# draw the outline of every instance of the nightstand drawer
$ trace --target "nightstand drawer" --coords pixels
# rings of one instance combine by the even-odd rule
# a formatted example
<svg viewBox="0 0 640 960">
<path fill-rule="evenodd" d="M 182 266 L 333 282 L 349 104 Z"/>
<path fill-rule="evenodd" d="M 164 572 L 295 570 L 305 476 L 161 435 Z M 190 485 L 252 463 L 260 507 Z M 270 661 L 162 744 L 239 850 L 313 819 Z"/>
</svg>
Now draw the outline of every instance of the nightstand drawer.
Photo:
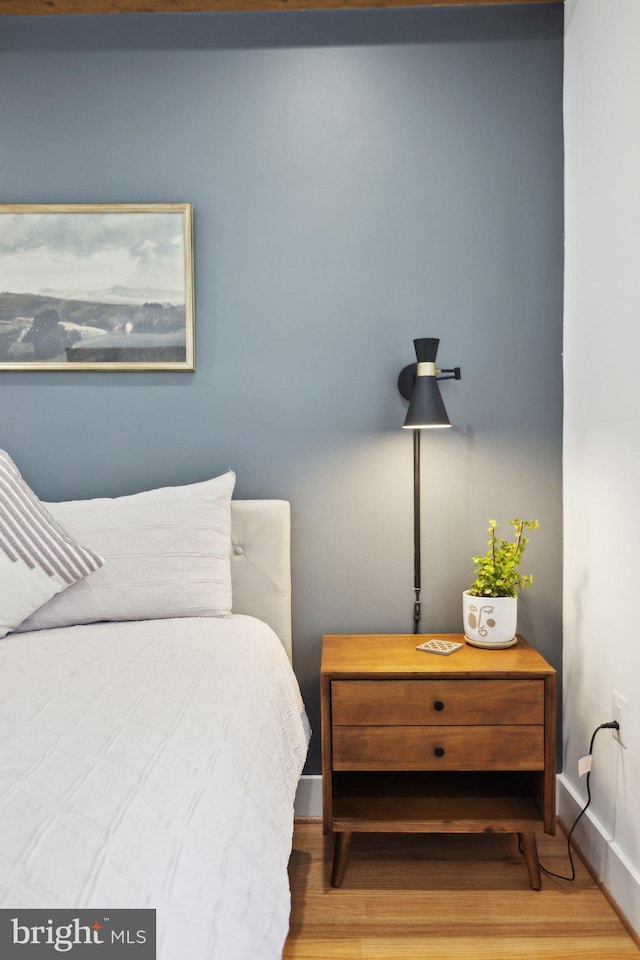
<svg viewBox="0 0 640 960">
<path fill-rule="evenodd" d="M 523 680 L 491 680 L 434 679 L 430 680 L 334 680 L 331 685 L 332 725 L 410 725 L 483 725 L 544 724 L 544 683 L 543 679 Z"/>
<path fill-rule="evenodd" d="M 450 727 L 422 726 L 335 726 L 333 733 L 333 770 L 375 770 L 544 770 L 544 727 L 537 725 L 507 727 L 503 725 L 475 727 L 454 726 Z"/>
</svg>

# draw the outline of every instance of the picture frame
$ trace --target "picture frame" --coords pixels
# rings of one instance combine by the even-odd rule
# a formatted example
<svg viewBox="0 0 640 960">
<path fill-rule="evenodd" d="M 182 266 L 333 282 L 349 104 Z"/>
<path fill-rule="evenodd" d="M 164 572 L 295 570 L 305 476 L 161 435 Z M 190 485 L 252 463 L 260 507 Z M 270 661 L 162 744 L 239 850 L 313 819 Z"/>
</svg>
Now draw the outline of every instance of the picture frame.
<svg viewBox="0 0 640 960">
<path fill-rule="evenodd" d="M 195 370 L 195 327 L 193 281 L 193 216 L 191 203 L 126 204 L 8 204 L 0 205 L 0 371 L 114 371 Z"/>
</svg>

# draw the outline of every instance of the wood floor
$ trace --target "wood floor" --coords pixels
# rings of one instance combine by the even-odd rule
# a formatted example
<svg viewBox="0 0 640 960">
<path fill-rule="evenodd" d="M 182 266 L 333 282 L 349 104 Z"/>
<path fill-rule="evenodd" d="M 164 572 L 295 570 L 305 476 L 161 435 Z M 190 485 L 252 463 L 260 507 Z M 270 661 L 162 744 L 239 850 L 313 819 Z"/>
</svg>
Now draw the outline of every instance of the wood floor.
<svg viewBox="0 0 640 960">
<path fill-rule="evenodd" d="M 319 822 L 297 822 L 290 868 L 292 895 L 291 929 L 282 960 L 541 960 L 639 960 L 640 951 L 603 894 L 576 856 L 576 881 L 569 883 L 543 875 L 542 891 L 531 891 L 515 835 L 354 835 L 346 877 L 341 889 L 333 889 L 329 883 L 332 850 Z M 569 874 L 565 836 L 559 831 L 557 837 L 538 836 L 540 862 L 555 872 Z"/>
</svg>

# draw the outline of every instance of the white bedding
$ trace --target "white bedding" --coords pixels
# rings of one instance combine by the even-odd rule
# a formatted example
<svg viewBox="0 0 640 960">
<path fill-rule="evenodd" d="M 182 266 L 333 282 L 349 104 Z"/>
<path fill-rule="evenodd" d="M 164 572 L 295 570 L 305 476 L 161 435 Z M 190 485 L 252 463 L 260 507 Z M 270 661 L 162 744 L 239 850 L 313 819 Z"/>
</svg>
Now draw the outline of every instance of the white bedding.
<svg viewBox="0 0 640 960">
<path fill-rule="evenodd" d="M 288 928 L 290 901 L 287 872 L 293 824 L 293 799 L 307 749 L 308 728 L 297 684 L 281 643 L 268 626 L 250 617 L 236 615 L 223 618 L 192 618 L 79 626 L 13 635 L 0 640 L 0 908 L 156 908 L 159 960 L 279 960 Z"/>
</svg>

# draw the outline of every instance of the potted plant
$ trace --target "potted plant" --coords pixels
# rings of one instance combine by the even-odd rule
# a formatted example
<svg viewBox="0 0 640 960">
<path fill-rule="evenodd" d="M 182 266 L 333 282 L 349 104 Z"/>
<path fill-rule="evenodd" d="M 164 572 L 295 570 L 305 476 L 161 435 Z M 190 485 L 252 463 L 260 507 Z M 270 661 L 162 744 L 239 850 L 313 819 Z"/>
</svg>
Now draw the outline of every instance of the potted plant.
<svg viewBox="0 0 640 960">
<path fill-rule="evenodd" d="M 465 638 L 471 645 L 492 648 L 510 647 L 516 643 L 517 606 L 518 592 L 533 583 L 533 575 L 520 573 L 519 565 L 529 539 L 524 531 L 539 528 L 538 520 L 520 520 L 516 518 L 509 522 L 515 532 L 513 542 L 499 538 L 496 520 L 490 520 L 488 530 L 490 537 L 486 554 L 472 558 L 476 569 L 476 578 L 468 589 L 463 592 L 463 610 Z"/>
</svg>

